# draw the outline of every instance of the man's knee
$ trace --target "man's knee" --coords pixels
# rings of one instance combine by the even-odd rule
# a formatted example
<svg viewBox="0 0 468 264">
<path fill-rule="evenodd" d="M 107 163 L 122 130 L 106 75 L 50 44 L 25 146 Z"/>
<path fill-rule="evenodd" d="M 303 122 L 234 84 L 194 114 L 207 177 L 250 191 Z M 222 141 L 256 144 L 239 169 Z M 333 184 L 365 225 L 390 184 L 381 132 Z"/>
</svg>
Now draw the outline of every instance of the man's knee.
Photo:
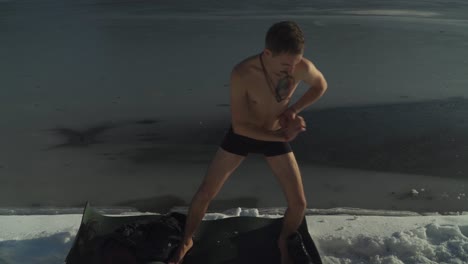
<svg viewBox="0 0 468 264">
<path fill-rule="evenodd" d="M 288 208 L 290 208 L 290 210 L 301 211 L 305 211 L 305 210 L 307 207 L 307 202 L 305 198 L 303 197 L 297 197 L 297 199 L 295 199 L 289 202 L 288 204 Z"/>
</svg>

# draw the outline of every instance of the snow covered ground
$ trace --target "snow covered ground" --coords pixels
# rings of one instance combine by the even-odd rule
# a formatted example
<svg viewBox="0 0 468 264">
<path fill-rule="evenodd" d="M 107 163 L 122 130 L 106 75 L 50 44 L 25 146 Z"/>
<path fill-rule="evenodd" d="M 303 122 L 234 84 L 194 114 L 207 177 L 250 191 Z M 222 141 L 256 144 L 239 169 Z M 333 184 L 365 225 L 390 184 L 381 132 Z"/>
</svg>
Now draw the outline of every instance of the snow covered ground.
<svg viewBox="0 0 468 264">
<path fill-rule="evenodd" d="M 345 208 L 326 210 L 309 210 L 307 218 L 309 230 L 326 264 L 336 263 L 403 264 L 429 263 L 433 264 L 446 263 L 451 263 L 455 264 L 468 263 L 468 214 L 443 216 L 439 215 L 421 215 L 409 212 L 374 211 Z M 55 264 L 63 263 L 65 257 L 71 247 L 81 220 L 81 214 L 70 214 L 66 215 L 20 215 L 0 216 L 0 263 L 5 264 L 22 263 Z M 214 220 L 227 217 L 238 216 L 277 217 L 281 215 L 282 209 L 270 208 L 266 211 L 253 208 L 247 209 L 236 208 L 220 213 L 210 213 L 205 216 L 205 220 Z M 138 214 L 132 211 L 132 215 Z M 387 215 L 382 216 L 372 214 Z"/>
</svg>

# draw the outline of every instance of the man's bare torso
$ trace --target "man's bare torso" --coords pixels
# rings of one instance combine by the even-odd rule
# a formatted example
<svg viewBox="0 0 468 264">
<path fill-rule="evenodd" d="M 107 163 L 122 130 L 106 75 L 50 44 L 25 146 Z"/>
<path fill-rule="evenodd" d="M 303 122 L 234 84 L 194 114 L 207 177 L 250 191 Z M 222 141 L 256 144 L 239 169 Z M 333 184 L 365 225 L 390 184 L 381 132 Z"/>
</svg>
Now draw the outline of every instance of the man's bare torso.
<svg viewBox="0 0 468 264">
<path fill-rule="evenodd" d="M 236 66 L 242 76 L 243 82 L 247 91 L 246 99 L 249 110 L 249 122 L 271 131 L 276 130 L 280 128 L 278 116 L 287 109 L 292 95 L 296 89 L 300 81 L 296 75 L 297 70 L 291 75 L 295 79 L 290 85 L 288 89 L 284 100 L 277 102 L 273 88 L 269 86 L 268 82 L 261 65 L 259 57 L 259 53 L 248 58 L 241 62 Z M 275 87 L 282 76 L 275 75 L 270 75 Z"/>
</svg>

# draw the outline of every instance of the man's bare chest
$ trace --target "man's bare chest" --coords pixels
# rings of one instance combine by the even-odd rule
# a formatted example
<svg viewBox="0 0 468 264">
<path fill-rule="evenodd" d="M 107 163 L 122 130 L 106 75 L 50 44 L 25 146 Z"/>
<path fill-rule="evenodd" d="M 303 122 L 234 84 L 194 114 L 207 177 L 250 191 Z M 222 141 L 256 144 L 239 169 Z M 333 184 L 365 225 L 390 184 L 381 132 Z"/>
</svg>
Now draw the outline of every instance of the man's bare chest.
<svg viewBox="0 0 468 264">
<path fill-rule="evenodd" d="M 290 85 L 287 90 L 282 92 L 280 99 L 275 90 L 270 87 L 265 83 L 257 82 L 253 83 L 247 87 L 247 100 L 250 107 L 259 111 L 271 111 L 283 109 L 288 106 L 293 93 L 297 86 L 295 83 Z"/>
</svg>

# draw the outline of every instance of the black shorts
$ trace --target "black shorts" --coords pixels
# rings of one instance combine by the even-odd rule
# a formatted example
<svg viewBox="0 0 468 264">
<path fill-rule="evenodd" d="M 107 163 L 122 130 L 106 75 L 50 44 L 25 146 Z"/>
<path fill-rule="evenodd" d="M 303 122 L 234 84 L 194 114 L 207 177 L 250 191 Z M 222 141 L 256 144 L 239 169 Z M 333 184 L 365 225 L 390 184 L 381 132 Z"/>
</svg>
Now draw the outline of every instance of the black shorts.
<svg viewBox="0 0 468 264">
<path fill-rule="evenodd" d="M 226 151 L 242 156 L 246 156 L 250 153 L 259 153 L 263 154 L 268 157 L 285 154 L 291 152 L 292 152 L 291 145 L 287 142 L 264 141 L 251 138 L 241 135 L 235 134 L 231 126 L 225 136 L 222 142 L 220 147 Z"/>
</svg>

